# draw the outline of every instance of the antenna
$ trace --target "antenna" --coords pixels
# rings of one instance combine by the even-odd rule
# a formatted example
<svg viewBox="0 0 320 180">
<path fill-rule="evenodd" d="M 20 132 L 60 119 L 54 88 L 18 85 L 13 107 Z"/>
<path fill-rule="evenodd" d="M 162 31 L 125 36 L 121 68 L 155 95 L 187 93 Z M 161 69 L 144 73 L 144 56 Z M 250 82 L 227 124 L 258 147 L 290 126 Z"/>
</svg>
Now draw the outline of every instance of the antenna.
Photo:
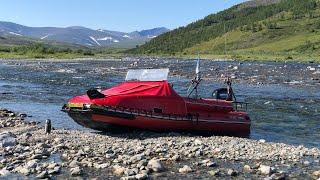
<svg viewBox="0 0 320 180">
<path fill-rule="evenodd" d="M 196 78 L 198 81 L 201 77 L 200 76 L 200 56 L 198 52 L 198 58 L 196 68 Z"/>
<path fill-rule="evenodd" d="M 188 96 L 189 98 L 194 91 L 195 91 L 195 98 L 198 98 L 198 87 L 201 81 L 202 81 L 201 77 L 200 66 L 200 56 L 198 52 L 198 58 L 195 73 L 196 71 L 196 75 L 195 77 L 191 82 L 191 84 L 188 90 L 188 92 L 193 85 L 193 88 L 189 94 Z"/>
</svg>

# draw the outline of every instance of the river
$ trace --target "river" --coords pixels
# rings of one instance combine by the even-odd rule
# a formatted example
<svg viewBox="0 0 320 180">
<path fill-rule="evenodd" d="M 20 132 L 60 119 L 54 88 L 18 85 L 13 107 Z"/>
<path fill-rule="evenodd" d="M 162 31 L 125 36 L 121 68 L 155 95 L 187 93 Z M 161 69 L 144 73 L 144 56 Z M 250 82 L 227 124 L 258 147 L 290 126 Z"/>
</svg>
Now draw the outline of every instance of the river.
<svg viewBox="0 0 320 180">
<path fill-rule="evenodd" d="M 289 62 L 285 63 L 267 62 L 244 62 L 214 61 L 202 60 L 201 69 L 204 80 L 201 86 L 200 93 L 202 97 L 209 97 L 214 89 L 225 86 L 224 80 L 227 75 L 233 78 L 233 87 L 238 99 L 249 102 L 248 111 L 252 120 L 251 139 L 263 139 L 274 142 L 280 142 L 297 145 L 301 144 L 310 147 L 320 147 L 320 64 L 300 63 Z M 50 60 L 0 60 L 0 107 L 7 108 L 30 115 L 27 120 L 34 120 L 43 122 L 47 119 L 51 119 L 54 127 L 60 128 L 89 130 L 78 125 L 64 113 L 60 111 L 61 107 L 73 96 L 85 93 L 90 87 L 110 87 L 124 80 L 127 69 L 136 68 L 170 68 L 170 82 L 174 84 L 174 88 L 180 95 L 186 95 L 190 79 L 194 77 L 195 61 L 190 60 L 164 59 L 125 58 L 121 60 L 68 60 L 64 61 Z"/>
</svg>

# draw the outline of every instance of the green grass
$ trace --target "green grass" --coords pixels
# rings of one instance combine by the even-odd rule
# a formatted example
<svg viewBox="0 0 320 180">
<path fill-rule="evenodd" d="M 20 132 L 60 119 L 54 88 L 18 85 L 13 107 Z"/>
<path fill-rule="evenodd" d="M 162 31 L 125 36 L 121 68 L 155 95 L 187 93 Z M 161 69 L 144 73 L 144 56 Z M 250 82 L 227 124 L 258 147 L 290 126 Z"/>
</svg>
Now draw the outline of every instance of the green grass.
<svg viewBox="0 0 320 180">
<path fill-rule="evenodd" d="M 88 58 L 118 58 L 123 56 L 122 52 L 127 49 L 119 48 L 98 48 L 92 49 L 94 48 L 78 47 L 72 47 L 60 45 L 52 45 L 37 43 L 30 43 L 32 44 L 19 46 L 20 45 L 4 45 L 0 46 L 0 59 L 65 59 Z"/>
</svg>

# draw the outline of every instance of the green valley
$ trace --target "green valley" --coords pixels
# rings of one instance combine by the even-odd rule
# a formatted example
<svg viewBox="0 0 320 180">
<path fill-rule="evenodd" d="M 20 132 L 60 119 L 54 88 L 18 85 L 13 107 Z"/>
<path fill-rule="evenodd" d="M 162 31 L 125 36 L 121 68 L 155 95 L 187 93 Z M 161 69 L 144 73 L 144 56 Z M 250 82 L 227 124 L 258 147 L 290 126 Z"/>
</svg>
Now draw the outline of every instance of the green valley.
<svg viewBox="0 0 320 180">
<path fill-rule="evenodd" d="M 155 55 L 185 57 L 192 57 L 199 53 L 204 58 L 213 58 L 255 60 L 302 60 L 311 61 L 320 60 L 320 4 L 319 0 L 271 0 L 267 1 L 263 0 L 256 0 L 240 4 L 218 13 L 210 15 L 201 20 L 195 22 L 188 25 L 163 34 L 140 46 L 126 52 L 137 54 Z"/>
</svg>

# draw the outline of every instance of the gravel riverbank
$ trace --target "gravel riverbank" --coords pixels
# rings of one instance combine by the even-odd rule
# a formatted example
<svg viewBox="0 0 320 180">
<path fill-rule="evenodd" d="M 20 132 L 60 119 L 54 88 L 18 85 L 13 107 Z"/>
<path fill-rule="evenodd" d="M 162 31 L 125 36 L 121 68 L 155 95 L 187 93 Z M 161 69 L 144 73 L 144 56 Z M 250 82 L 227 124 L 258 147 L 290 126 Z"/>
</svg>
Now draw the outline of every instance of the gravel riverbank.
<svg viewBox="0 0 320 180">
<path fill-rule="evenodd" d="M 270 143 L 263 140 L 252 140 L 243 138 L 215 136 L 209 137 L 194 136 L 189 134 L 168 133 L 164 134 L 148 132 L 113 133 L 102 134 L 75 130 L 54 129 L 50 135 L 46 135 L 43 128 L 35 122 L 24 121 L 26 114 L 17 114 L 4 108 L 0 112 L 0 178 L 26 177 L 33 178 L 51 178 L 55 179 L 72 177 L 121 179 L 152 179 L 156 178 L 167 179 L 188 179 L 203 178 L 212 179 L 229 178 L 280 179 L 303 178 L 320 179 L 320 150 L 316 148 L 307 148 L 303 146 L 295 146 L 278 143 Z"/>
</svg>

